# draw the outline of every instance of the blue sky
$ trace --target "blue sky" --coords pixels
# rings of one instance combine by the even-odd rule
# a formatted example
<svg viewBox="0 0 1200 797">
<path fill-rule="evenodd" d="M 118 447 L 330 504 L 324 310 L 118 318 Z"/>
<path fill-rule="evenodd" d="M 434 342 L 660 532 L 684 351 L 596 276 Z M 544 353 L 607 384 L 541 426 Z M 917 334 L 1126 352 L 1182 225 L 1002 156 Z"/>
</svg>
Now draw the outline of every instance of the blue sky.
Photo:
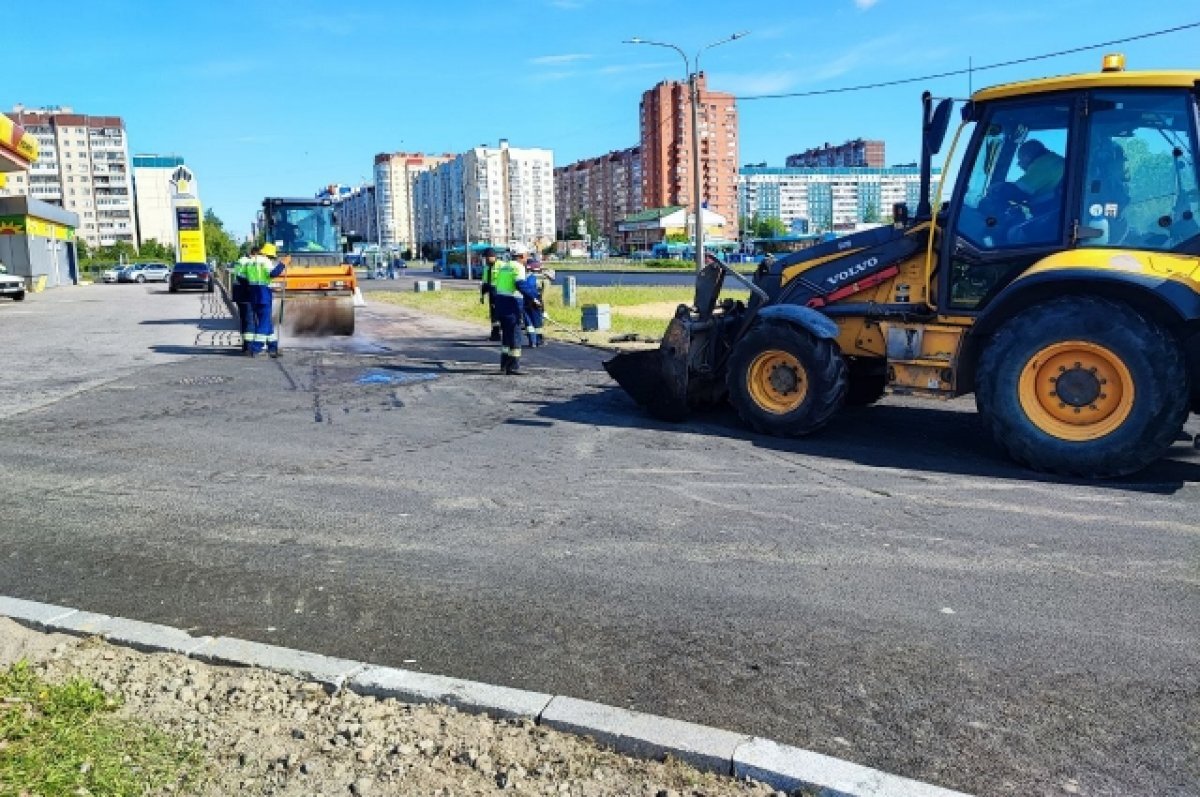
<svg viewBox="0 0 1200 797">
<path fill-rule="evenodd" d="M 1060 50 L 1199 21 L 1200 7 L 1186 3 L 1131 3 L 1119 0 L 1007 0 L 1001 5 L 968 0 L 743 0 L 511 0 L 507 2 L 343 0 L 209 0 L 199 3 L 116 0 L 69 0 L 54 7 L 53 36 L 9 35 L 5 43 L 8 78 L 0 89 L 0 107 L 69 104 L 79 113 L 122 115 L 133 151 L 182 154 L 200 179 L 204 200 L 235 232 L 244 234 L 262 196 L 311 193 L 329 182 L 354 183 L 370 175 L 374 152 L 395 150 L 453 152 L 507 138 L 513 145 L 551 148 L 559 165 L 637 143 L 639 94 L 660 80 L 683 76 L 683 60 L 671 50 L 621 43 L 634 36 L 676 43 L 689 53 L 740 30 L 751 35 L 706 52 L 700 61 L 712 88 L 742 96 L 832 88 L 959 69 Z M 888 162 L 913 161 L 917 154 L 920 91 L 963 97 L 969 90 L 965 75 L 885 89 L 809 98 L 740 101 L 741 161 L 781 165 L 787 153 L 860 135 L 887 140 Z M 1198 68 L 1199 28 L 1122 46 L 1132 68 Z M 1103 53 L 1095 51 L 975 74 L 974 87 L 1043 75 L 1095 70 Z"/>
</svg>

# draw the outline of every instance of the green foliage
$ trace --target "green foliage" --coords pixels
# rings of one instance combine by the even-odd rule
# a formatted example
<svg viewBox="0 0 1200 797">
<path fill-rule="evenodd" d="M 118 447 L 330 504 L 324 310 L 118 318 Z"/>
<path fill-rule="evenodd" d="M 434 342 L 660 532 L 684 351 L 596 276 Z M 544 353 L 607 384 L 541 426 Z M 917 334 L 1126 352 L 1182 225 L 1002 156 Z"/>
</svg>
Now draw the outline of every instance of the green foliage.
<svg viewBox="0 0 1200 797">
<path fill-rule="evenodd" d="M 673 243 L 688 243 L 691 239 L 689 235 L 685 232 L 678 232 L 674 233 L 669 233 L 666 237 L 666 243 L 670 244 Z"/>
<path fill-rule="evenodd" d="M 755 214 L 751 217 L 748 229 L 754 237 L 761 238 L 774 238 L 783 236 L 788 233 L 788 228 L 781 219 L 774 217 L 765 217 Z"/>
<path fill-rule="evenodd" d="M 96 250 L 93 256 L 93 260 L 110 263 L 125 262 L 131 262 L 135 260 L 138 254 L 136 249 L 131 242 L 119 241 L 112 245 L 101 247 Z"/>
<path fill-rule="evenodd" d="M 879 223 L 881 219 L 878 207 L 874 203 L 870 203 L 864 208 L 863 219 L 863 223 Z"/>
<path fill-rule="evenodd" d="M 203 230 L 207 257 L 220 263 L 227 263 L 235 261 L 241 254 L 239 246 L 224 228 L 224 224 L 211 208 L 205 211 Z"/>
<path fill-rule="evenodd" d="M 590 342 L 605 344 L 612 338 L 625 334 L 632 334 L 655 339 L 661 337 L 678 304 L 692 302 L 694 290 L 689 287 L 580 287 L 577 292 L 578 304 L 573 308 L 563 305 L 561 287 L 555 282 L 546 287 L 543 297 L 547 316 L 556 323 L 547 322 L 544 328 L 548 337 L 575 340 L 586 336 Z M 480 304 L 477 291 L 451 290 L 427 293 L 379 291 L 372 293 L 373 299 L 411 307 L 426 312 L 486 324 L 488 319 L 486 304 Z M 609 304 L 612 309 L 612 330 L 586 334 L 581 333 L 581 307 L 586 304 Z M 748 293 L 738 287 L 724 290 L 722 295 L 744 300 L 748 298 Z"/>
<path fill-rule="evenodd" d="M 1146 141 L 1139 138 L 1122 139 L 1121 146 L 1125 156 L 1129 193 L 1128 209 L 1125 216 L 1130 228 L 1136 230 L 1156 230 L 1158 218 L 1171 215 L 1176 198 L 1177 186 L 1173 158 L 1166 152 L 1152 153 Z"/>
<path fill-rule="evenodd" d="M 121 720 L 114 716 L 121 702 L 103 693 L 93 682 L 76 678 L 64 684 L 47 684 L 22 662 L 0 673 L 0 794 L 36 794 L 45 797 L 64 797 L 82 794 L 125 795 L 144 794 L 175 786 L 199 772 L 199 753 L 144 724 Z"/>
<path fill-rule="evenodd" d="M 86 241 L 82 238 L 77 236 L 75 239 L 76 255 L 78 262 L 82 263 L 89 260 L 91 256 L 90 252 L 90 248 Z"/>
<path fill-rule="evenodd" d="M 173 246 L 161 243 L 157 239 L 151 238 L 144 241 L 139 251 L 139 258 L 149 260 L 169 262 L 174 262 L 175 258 L 175 251 Z"/>
<path fill-rule="evenodd" d="M 568 223 L 565 236 L 565 240 L 584 240 L 584 236 L 579 233 L 579 225 L 580 221 L 584 221 L 587 235 L 594 240 L 599 236 L 599 226 L 597 221 L 593 215 L 586 213 L 578 213 L 571 217 Z"/>
</svg>

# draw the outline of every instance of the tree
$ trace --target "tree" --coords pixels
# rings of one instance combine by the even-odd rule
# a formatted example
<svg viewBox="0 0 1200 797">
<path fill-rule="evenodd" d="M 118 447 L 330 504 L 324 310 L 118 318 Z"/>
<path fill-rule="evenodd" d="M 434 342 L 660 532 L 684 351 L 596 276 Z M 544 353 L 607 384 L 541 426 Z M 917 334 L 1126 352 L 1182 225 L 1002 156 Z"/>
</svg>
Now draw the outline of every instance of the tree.
<svg viewBox="0 0 1200 797">
<path fill-rule="evenodd" d="M 880 222 L 880 216 L 878 208 L 874 203 L 868 203 L 864 209 L 863 216 L 863 223 L 876 223 Z"/>
<path fill-rule="evenodd" d="M 666 241 L 668 244 L 677 243 L 688 243 L 691 239 L 690 235 L 685 232 L 679 232 L 675 233 L 669 233 L 666 237 Z"/>
<path fill-rule="evenodd" d="M 594 239 L 599 235 L 599 226 L 595 218 L 591 214 L 585 213 L 578 213 L 570 218 L 565 234 L 565 240 L 582 240 L 586 237 L 579 232 L 580 220 L 585 223 L 586 235 Z"/>
<path fill-rule="evenodd" d="M 756 238 L 771 238 L 782 237 L 788 233 L 788 228 L 779 217 L 762 217 L 757 213 L 751 216 L 744 228 Z"/>
<path fill-rule="evenodd" d="M 239 255 L 239 246 L 224 228 L 224 224 L 211 208 L 205 212 L 203 230 L 206 252 L 209 259 L 222 263 L 229 263 L 235 261 Z"/>
<path fill-rule="evenodd" d="M 104 262 L 131 262 L 138 254 L 132 243 L 125 241 L 119 241 L 112 245 L 101 247 L 95 252 L 94 259 Z"/>
<path fill-rule="evenodd" d="M 164 244 L 153 238 L 149 238 L 144 241 L 139 251 L 140 257 L 171 262 L 175 259 L 174 246 Z"/>
<path fill-rule="evenodd" d="M 77 236 L 74 240 L 76 251 L 76 255 L 77 261 L 82 262 L 89 260 L 92 256 L 86 240 L 85 240 Z"/>
</svg>

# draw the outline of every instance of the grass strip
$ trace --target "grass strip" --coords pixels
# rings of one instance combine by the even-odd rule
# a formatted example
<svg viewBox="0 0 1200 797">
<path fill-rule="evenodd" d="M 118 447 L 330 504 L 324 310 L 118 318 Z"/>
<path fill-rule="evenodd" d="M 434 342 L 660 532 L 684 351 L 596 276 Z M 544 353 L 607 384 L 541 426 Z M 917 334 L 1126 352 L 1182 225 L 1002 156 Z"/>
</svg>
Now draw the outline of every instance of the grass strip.
<svg viewBox="0 0 1200 797">
<path fill-rule="evenodd" d="M 191 781 L 201 766 L 199 751 L 142 723 L 120 719 L 114 715 L 122 703 L 85 679 L 74 679 L 62 684 L 48 684 L 36 675 L 25 662 L 20 662 L 0 673 L 0 795 L 38 795 L 42 797 L 77 797 L 81 795 L 141 795 Z"/>
<path fill-rule="evenodd" d="M 654 341 L 660 339 L 679 303 L 690 303 L 693 297 L 693 289 L 689 287 L 648 286 L 627 286 L 579 287 L 577 291 L 578 305 L 571 307 L 564 306 L 561 287 L 557 284 L 547 286 L 543 297 L 546 315 L 554 322 L 547 321 L 544 328 L 547 337 L 606 345 L 614 338 L 626 335 L 636 335 Z M 485 327 L 489 322 L 486 304 L 480 304 L 478 290 L 449 290 L 435 292 L 372 291 L 368 298 L 409 307 L 423 312 L 477 323 Z M 611 307 L 611 330 L 585 333 L 581 331 L 583 305 L 606 304 Z M 749 293 L 726 291 L 723 295 L 745 300 Z"/>
</svg>

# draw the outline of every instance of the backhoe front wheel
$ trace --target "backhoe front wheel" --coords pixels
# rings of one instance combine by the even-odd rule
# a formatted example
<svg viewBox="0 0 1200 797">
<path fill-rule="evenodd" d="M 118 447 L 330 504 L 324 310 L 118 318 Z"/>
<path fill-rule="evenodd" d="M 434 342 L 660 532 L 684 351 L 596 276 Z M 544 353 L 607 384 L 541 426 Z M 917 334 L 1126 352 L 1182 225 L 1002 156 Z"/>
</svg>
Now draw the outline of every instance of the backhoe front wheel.
<svg viewBox="0 0 1200 797">
<path fill-rule="evenodd" d="M 1122 303 L 1096 297 L 1068 297 L 1033 306 L 1006 322 L 995 334 L 980 359 L 976 388 L 977 406 L 995 441 L 1017 461 L 1038 470 L 1096 478 L 1109 478 L 1131 474 L 1161 457 L 1172 444 L 1188 416 L 1188 377 L 1180 345 L 1168 331 Z"/>
<path fill-rule="evenodd" d="M 825 426 L 844 401 L 847 388 L 847 366 L 834 341 L 820 339 L 789 323 L 762 323 L 752 329 L 735 346 L 728 365 L 727 384 L 730 400 L 742 419 L 757 431 L 776 436 L 804 436 Z"/>
</svg>

